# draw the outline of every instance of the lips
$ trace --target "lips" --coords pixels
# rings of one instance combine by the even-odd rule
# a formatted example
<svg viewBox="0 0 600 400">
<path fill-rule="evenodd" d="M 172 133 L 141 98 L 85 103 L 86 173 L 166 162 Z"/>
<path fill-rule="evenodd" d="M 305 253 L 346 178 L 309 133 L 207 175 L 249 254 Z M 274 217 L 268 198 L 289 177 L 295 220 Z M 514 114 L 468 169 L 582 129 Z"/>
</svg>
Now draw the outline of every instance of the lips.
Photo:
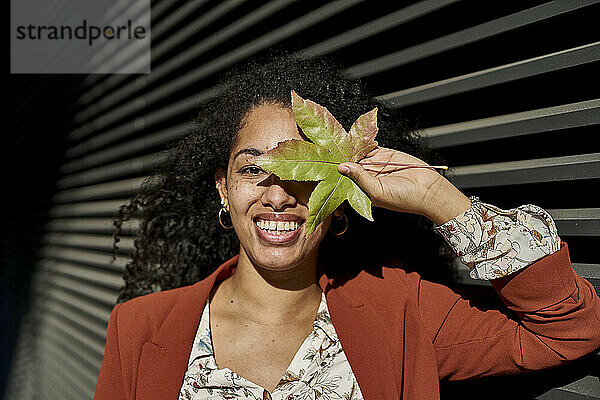
<svg viewBox="0 0 600 400">
<path fill-rule="evenodd" d="M 298 238 L 305 219 L 297 215 L 289 213 L 261 213 L 256 216 L 253 221 L 259 237 L 261 239 L 269 244 L 284 244 L 292 242 Z"/>
</svg>

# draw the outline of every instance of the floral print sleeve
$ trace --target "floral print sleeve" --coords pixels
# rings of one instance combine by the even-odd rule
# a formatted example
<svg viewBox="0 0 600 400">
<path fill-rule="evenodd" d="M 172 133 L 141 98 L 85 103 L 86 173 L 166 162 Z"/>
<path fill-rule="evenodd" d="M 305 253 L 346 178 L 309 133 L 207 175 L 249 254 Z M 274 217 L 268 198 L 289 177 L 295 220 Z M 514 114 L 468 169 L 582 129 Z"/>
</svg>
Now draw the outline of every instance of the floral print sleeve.
<svg viewBox="0 0 600 400">
<path fill-rule="evenodd" d="M 471 208 L 458 216 L 436 228 L 451 246 L 464 264 L 470 269 L 470 276 L 474 279 L 490 280 L 502 277 L 515 272 L 556 251 L 560 248 L 560 241 L 555 224 L 548 212 L 539 207 L 529 204 L 508 210 L 504 210 L 489 204 L 481 202 L 474 195 L 471 199 Z"/>
</svg>

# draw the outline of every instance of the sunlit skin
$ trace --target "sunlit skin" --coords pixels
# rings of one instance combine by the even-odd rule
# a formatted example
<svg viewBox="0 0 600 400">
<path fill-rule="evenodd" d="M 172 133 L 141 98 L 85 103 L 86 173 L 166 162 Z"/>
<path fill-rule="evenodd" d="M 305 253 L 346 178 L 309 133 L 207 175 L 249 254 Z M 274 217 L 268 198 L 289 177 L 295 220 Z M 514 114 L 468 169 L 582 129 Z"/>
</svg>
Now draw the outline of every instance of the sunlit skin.
<svg viewBox="0 0 600 400">
<path fill-rule="evenodd" d="M 288 213 L 306 220 L 308 213 L 308 200 L 314 184 L 307 182 L 282 181 L 253 164 L 253 159 L 259 154 L 277 146 L 278 142 L 290 139 L 303 139 L 298 129 L 291 109 L 272 104 L 257 107 L 247 115 L 246 123 L 240 131 L 230 157 L 227 171 L 218 170 L 215 175 L 217 189 L 229 213 L 240 243 L 240 256 L 235 273 L 216 287 L 211 299 L 210 320 L 215 359 L 219 368 L 229 368 L 272 392 L 299 347 L 311 330 L 321 297 L 316 275 L 318 245 L 326 233 L 331 217 L 309 236 L 305 237 L 303 224 L 294 240 L 283 245 L 268 243 L 260 238 L 254 220 L 257 215 L 265 213 Z"/>
<path fill-rule="evenodd" d="M 315 283 L 316 277 L 316 265 L 318 246 L 327 231 L 331 217 L 308 237 L 304 233 L 304 222 L 308 216 L 308 201 L 315 183 L 307 182 L 284 181 L 256 166 L 253 159 L 276 146 L 279 142 L 292 139 L 304 140 L 297 126 L 291 109 L 271 104 L 258 107 L 248 115 L 245 126 L 241 129 L 231 153 L 225 179 L 223 170 L 217 171 L 216 182 L 220 195 L 228 210 L 237 236 L 240 241 L 240 258 L 238 264 L 238 271 L 251 267 L 272 285 L 280 289 L 296 290 Z M 256 217 L 264 214 L 271 215 L 284 215 L 296 217 L 302 222 L 293 240 L 285 243 L 275 243 L 261 238 L 260 232 L 255 223 Z"/>
<path fill-rule="evenodd" d="M 219 368 L 228 368 L 270 391 L 274 389 L 303 341 L 311 331 L 321 297 L 317 274 L 317 257 L 319 245 L 327 232 L 332 217 L 330 216 L 306 238 L 303 223 L 296 234 L 290 233 L 281 244 L 279 238 L 260 231 L 255 222 L 258 215 L 274 218 L 283 214 L 305 222 L 308 215 L 308 200 L 315 183 L 284 181 L 256 166 L 252 161 L 259 155 L 277 146 L 279 142 L 291 139 L 306 140 L 298 129 L 291 109 L 276 104 L 263 104 L 249 111 L 230 155 L 227 171 L 220 169 L 215 172 L 215 183 L 222 201 L 229 212 L 236 233 L 240 241 L 240 257 L 234 274 L 217 285 L 212 294 L 210 306 L 210 321 L 215 358 Z M 402 212 L 420 213 L 438 224 L 443 223 L 469 208 L 470 200 L 438 173 L 428 169 L 370 166 L 365 168 L 358 164 L 341 164 L 338 170 L 354 179 L 369 196 L 375 206 Z M 376 148 L 364 161 L 426 164 L 405 153 L 385 148 Z M 338 217 L 344 210 L 340 206 L 334 213 Z"/>
</svg>

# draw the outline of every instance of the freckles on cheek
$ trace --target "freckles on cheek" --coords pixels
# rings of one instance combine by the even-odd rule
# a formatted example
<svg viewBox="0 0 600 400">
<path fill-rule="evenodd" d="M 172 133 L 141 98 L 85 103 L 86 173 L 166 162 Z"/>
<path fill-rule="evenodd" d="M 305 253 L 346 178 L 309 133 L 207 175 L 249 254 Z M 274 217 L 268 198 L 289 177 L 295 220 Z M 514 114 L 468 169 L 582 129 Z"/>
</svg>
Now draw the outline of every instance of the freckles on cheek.
<svg viewBox="0 0 600 400">
<path fill-rule="evenodd" d="M 234 207 L 240 212 L 244 212 L 252 206 L 260 197 L 260 189 L 254 184 L 249 183 L 242 180 L 233 180 L 229 188 L 231 204 Z"/>
</svg>

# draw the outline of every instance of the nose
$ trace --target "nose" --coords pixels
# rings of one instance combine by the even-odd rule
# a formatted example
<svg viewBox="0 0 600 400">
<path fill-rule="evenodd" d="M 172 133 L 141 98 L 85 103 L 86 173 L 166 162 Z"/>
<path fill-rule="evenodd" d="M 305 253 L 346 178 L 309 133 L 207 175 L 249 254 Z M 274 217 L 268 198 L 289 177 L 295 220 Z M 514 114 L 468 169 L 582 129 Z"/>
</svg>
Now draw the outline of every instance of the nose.
<svg viewBox="0 0 600 400">
<path fill-rule="evenodd" d="M 271 206 L 276 211 L 281 211 L 288 207 L 294 207 L 298 203 L 294 193 L 291 189 L 291 181 L 285 181 L 281 180 L 273 174 L 269 177 L 267 182 L 264 182 L 266 187 L 263 193 L 261 200 L 264 206 Z"/>
</svg>

